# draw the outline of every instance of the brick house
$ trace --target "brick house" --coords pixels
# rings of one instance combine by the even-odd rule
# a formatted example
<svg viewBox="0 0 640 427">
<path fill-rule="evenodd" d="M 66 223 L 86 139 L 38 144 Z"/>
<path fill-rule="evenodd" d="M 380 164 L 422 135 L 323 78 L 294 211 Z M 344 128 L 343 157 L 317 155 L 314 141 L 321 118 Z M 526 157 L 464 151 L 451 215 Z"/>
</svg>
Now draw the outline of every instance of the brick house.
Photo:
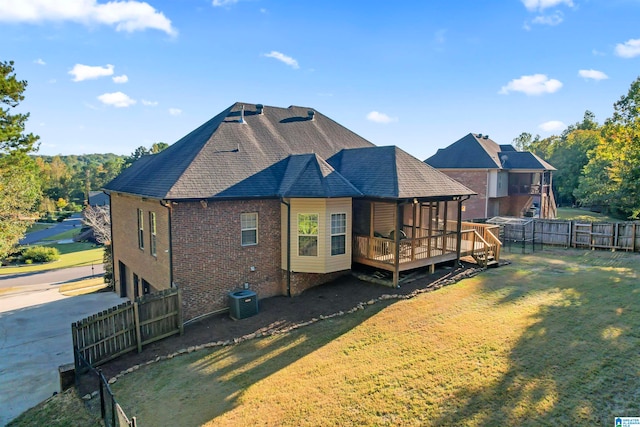
<svg viewBox="0 0 640 427">
<path fill-rule="evenodd" d="M 556 205 L 552 189 L 552 174 L 555 168 L 533 153 L 517 151 L 511 144 L 499 145 L 486 135 L 470 133 L 447 147 L 439 150 L 424 162 L 462 183 L 477 194 L 466 201 L 462 220 L 509 216 L 517 217 L 532 216 L 543 218 L 556 218 Z"/>
<path fill-rule="evenodd" d="M 392 272 L 395 286 L 401 271 L 458 260 L 463 250 L 460 215 L 463 204 L 474 192 L 396 147 L 378 147 L 314 110 L 301 107 L 282 108 L 236 103 L 158 154 L 142 157 L 105 187 L 111 203 L 114 274 L 116 292 L 130 298 L 171 287 L 182 288 L 185 321 L 226 308 L 228 292 L 247 286 L 261 298 L 278 295 L 294 295 L 350 272 L 354 263 L 368 264 Z"/>
</svg>

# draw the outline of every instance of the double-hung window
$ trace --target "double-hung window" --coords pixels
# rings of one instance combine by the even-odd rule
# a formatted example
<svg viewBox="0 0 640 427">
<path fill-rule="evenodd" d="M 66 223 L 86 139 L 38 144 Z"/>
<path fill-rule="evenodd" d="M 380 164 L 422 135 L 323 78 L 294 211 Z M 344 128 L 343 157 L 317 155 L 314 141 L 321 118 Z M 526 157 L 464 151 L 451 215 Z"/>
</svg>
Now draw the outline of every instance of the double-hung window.
<svg viewBox="0 0 640 427">
<path fill-rule="evenodd" d="M 150 247 L 151 255 L 155 257 L 157 256 L 156 243 L 157 232 L 156 223 L 156 216 L 155 212 L 150 212 L 149 215 L 150 237 Z"/>
<path fill-rule="evenodd" d="M 335 214 L 331 214 L 331 255 L 341 255 L 346 253 L 346 213 L 339 213 Z"/>
<path fill-rule="evenodd" d="M 298 256 L 318 256 L 318 214 L 298 214 Z"/>
<path fill-rule="evenodd" d="M 138 233 L 138 241 L 139 249 L 144 250 L 144 218 L 143 211 L 140 209 L 137 210 Z"/>
<path fill-rule="evenodd" d="M 256 245 L 258 242 L 258 214 L 254 212 L 255 213 L 241 213 L 241 245 L 244 246 Z"/>
</svg>

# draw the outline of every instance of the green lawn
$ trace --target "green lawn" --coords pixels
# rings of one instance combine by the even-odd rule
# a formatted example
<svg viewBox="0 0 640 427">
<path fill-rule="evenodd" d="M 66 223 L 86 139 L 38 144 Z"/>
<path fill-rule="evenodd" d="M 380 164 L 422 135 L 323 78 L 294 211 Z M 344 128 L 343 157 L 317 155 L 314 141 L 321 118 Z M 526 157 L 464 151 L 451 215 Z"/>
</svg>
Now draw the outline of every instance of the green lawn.
<svg viewBox="0 0 640 427">
<path fill-rule="evenodd" d="M 104 249 L 93 244 L 80 242 L 65 244 L 54 244 L 46 245 L 58 248 L 61 254 L 60 260 L 54 262 L 39 264 L 26 264 L 12 265 L 0 267 L 0 276 L 8 274 L 25 273 L 55 269 L 91 265 L 102 264 Z"/>
<path fill-rule="evenodd" d="M 252 340 L 233 346 L 204 350 L 150 365 L 119 379 L 112 388 L 128 415 L 136 415 L 139 425 L 216 425 L 347 426 L 351 425 L 426 426 L 459 425 L 470 426 L 613 425 L 614 417 L 640 415 L 640 280 L 640 255 L 618 252 L 547 249 L 530 255 L 509 254 L 511 265 L 493 269 L 454 285 L 404 301 L 378 303 L 356 313 L 325 320 L 287 334 Z"/>
<path fill-rule="evenodd" d="M 616 219 L 603 214 L 586 210 L 573 208 L 568 208 L 557 208 L 557 219 L 566 220 L 579 220 L 593 222 L 620 222 L 620 219 Z"/>
</svg>

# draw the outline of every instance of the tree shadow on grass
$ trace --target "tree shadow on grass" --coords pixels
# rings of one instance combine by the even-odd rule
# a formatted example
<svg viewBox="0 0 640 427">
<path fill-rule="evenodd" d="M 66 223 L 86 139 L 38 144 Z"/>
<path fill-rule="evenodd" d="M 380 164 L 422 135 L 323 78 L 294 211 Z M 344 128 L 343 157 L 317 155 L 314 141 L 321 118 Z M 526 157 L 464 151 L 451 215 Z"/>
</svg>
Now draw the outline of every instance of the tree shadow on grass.
<svg viewBox="0 0 640 427">
<path fill-rule="evenodd" d="M 200 425 L 212 421 L 240 405 L 239 399 L 249 387 L 292 365 L 301 359 L 323 347 L 378 313 L 393 302 L 389 301 L 376 304 L 354 314 L 320 321 L 311 326 L 261 339 L 249 340 L 237 345 L 221 347 L 205 352 L 197 352 L 136 372 L 135 382 L 143 387 L 128 385 L 120 388 L 126 377 L 114 385 L 115 394 L 127 412 L 135 415 L 140 423 L 146 425 Z"/>
<path fill-rule="evenodd" d="M 600 254 L 595 267 L 584 266 L 581 260 L 558 263 L 550 258 L 545 264 L 545 253 L 540 253 L 538 268 L 524 267 L 530 270 L 520 270 L 517 260 L 510 268 L 510 272 L 483 275 L 483 292 L 495 292 L 499 289 L 504 293 L 498 305 L 511 305 L 516 309 L 529 298 L 550 296 L 531 317 L 530 326 L 526 327 L 508 355 L 509 366 L 507 371 L 490 386 L 481 389 L 469 387 L 458 391 L 452 399 L 453 403 L 433 425 L 467 425 L 486 426 L 509 425 L 612 425 L 616 416 L 637 416 L 640 412 L 640 357 L 637 352 L 640 345 L 640 311 L 638 305 L 640 290 L 637 281 L 637 270 L 630 262 L 637 262 L 639 258 L 631 258 L 628 266 L 611 268 Z M 612 254 L 610 264 L 619 264 L 619 258 Z"/>
</svg>

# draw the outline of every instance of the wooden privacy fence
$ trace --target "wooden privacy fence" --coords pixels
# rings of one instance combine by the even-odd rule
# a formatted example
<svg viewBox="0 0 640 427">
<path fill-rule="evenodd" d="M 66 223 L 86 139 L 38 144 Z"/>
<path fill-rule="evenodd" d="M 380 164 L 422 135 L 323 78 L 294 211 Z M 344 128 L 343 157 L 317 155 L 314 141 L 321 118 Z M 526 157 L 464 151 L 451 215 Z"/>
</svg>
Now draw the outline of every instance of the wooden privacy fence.
<svg viewBox="0 0 640 427">
<path fill-rule="evenodd" d="M 72 324 L 72 336 L 74 350 L 93 366 L 97 366 L 133 350 L 141 352 L 143 346 L 175 334 L 183 334 L 181 293 L 179 289 L 169 289 L 158 293 L 147 295 L 137 298 L 133 303 L 129 301 L 81 320 Z M 75 362 L 76 370 L 80 366 L 77 356 Z"/>
<path fill-rule="evenodd" d="M 534 232 L 536 242 L 546 245 L 558 245 L 568 247 L 599 249 L 623 250 L 636 252 L 640 251 L 640 222 L 621 222 L 617 223 L 558 220 L 552 220 L 534 219 Z"/>
</svg>

